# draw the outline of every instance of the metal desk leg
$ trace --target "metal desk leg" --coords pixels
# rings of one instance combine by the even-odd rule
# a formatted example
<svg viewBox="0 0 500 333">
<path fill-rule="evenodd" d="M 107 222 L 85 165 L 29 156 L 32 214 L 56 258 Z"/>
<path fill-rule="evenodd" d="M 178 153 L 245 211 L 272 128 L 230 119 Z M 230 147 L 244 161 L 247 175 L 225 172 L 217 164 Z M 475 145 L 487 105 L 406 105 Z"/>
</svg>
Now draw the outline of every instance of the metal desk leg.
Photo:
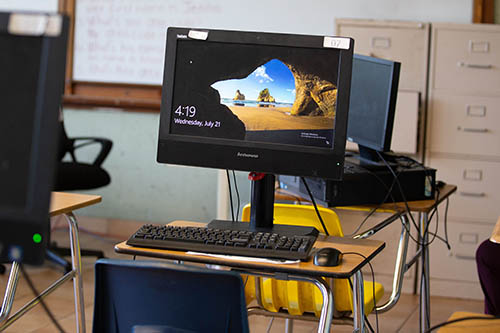
<svg viewBox="0 0 500 333">
<path fill-rule="evenodd" d="M 78 228 L 75 216 L 71 213 L 67 213 L 69 214 L 64 214 L 68 222 L 71 236 L 70 240 L 71 246 L 71 250 L 72 268 L 74 273 L 73 280 L 75 303 L 76 328 L 78 333 L 85 333 L 85 319 L 84 306 L 83 287 L 83 283 L 81 273 L 81 261 L 79 237 L 78 232 Z"/>
<path fill-rule="evenodd" d="M 363 277 L 360 270 L 353 275 L 353 306 L 354 328 L 354 332 L 359 332 L 361 333 L 365 331 L 364 314 L 364 296 Z"/>
<path fill-rule="evenodd" d="M 18 262 L 13 262 L 12 265 L 3 301 L 0 313 L 0 324 L 7 320 L 9 316 L 12 306 L 14 299 L 18 281 L 19 281 L 19 272 L 20 268 Z M 4 325 L 0 325 L 0 332 L 2 329 Z"/>
<path fill-rule="evenodd" d="M 425 332 L 429 330 L 430 326 L 430 302 L 429 279 L 429 251 L 428 246 L 423 245 L 421 248 L 422 251 L 421 258 L 420 291 L 420 331 Z M 428 223 L 428 213 L 422 213 L 420 220 L 420 241 L 424 244 L 428 244 L 428 232 L 424 233 Z"/>
<path fill-rule="evenodd" d="M 305 277 L 293 277 L 294 280 L 310 282 L 314 284 L 318 287 L 321 292 L 323 299 L 323 305 L 320 316 L 319 320 L 318 329 L 318 333 L 325 332 L 330 332 L 330 328 L 332 323 L 333 309 L 333 295 L 331 290 L 329 286 L 326 281 L 321 278 Z"/>
</svg>

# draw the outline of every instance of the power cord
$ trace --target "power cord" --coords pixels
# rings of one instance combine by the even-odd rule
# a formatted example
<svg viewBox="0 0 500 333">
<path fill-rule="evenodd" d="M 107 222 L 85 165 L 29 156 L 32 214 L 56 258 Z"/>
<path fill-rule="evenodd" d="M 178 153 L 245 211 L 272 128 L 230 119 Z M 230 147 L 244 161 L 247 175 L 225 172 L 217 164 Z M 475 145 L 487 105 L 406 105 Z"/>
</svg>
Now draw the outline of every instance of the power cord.
<svg viewBox="0 0 500 333">
<path fill-rule="evenodd" d="M 399 181 L 392 167 L 389 165 L 380 152 L 376 151 L 377 154 L 382 161 L 392 174 L 395 179 L 399 189 L 405 205 L 406 210 L 416 230 L 421 230 L 416 223 L 413 216 L 410 211 L 408 203 L 400 182 Z M 433 214 L 438 211 L 437 203 L 439 200 L 439 190 L 435 200 L 435 206 L 429 218 L 425 227 L 423 235 L 421 237 L 422 241 L 416 240 L 411 234 L 407 227 L 407 231 L 410 237 L 414 242 L 420 246 L 425 247 L 431 244 L 431 242 L 424 243 L 428 232 L 428 227 L 432 221 Z M 408 160 L 424 168 L 426 168 L 422 164 L 408 157 L 404 157 L 405 160 Z M 435 234 L 433 235 L 437 235 L 437 228 Z M 438 239 L 443 240 L 439 236 Z M 450 249 L 449 243 L 447 245 Z M 435 237 L 434 236 L 433 241 Z"/>
<path fill-rule="evenodd" d="M 300 177 L 310 197 L 311 201 L 312 202 L 318 218 L 324 230 L 326 235 L 329 236 L 329 233 L 324 222 L 318 209 L 314 197 L 311 192 L 307 183 L 304 177 Z"/>
<path fill-rule="evenodd" d="M 239 219 L 240 205 L 241 204 L 239 191 L 236 177 L 235 172 L 233 169 L 232 172 L 234 182 L 234 186 L 237 198 L 237 206 L 236 217 L 237 221 Z"/>
<path fill-rule="evenodd" d="M 59 332 L 64 333 L 65 333 L 64 329 L 62 328 L 44 301 L 39 295 L 38 291 L 34 285 L 31 279 L 25 270 L 23 265 L 21 263 L 20 265 L 20 269 L 28 284 L 33 293 L 44 309 L 46 313 L 58 330 Z"/>
<path fill-rule="evenodd" d="M 232 221 L 235 222 L 235 217 L 234 212 L 233 201 L 232 194 L 231 183 L 230 179 L 229 170 L 226 169 L 226 173 L 228 184 L 229 194 L 231 210 Z"/>
</svg>

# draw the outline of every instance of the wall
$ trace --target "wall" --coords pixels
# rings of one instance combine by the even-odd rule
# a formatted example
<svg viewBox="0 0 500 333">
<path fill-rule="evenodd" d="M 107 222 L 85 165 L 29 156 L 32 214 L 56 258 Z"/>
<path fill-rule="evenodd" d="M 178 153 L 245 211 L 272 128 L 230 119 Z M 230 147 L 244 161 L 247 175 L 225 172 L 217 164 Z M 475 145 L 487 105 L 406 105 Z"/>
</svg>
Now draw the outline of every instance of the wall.
<svg viewBox="0 0 500 333">
<path fill-rule="evenodd" d="M 103 136 L 114 140 L 114 148 L 104 166 L 112 175 L 112 184 L 107 187 L 89 192 L 103 195 L 103 203 L 78 211 L 82 215 L 158 222 L 180 219 L 208 221 L 216 216 L 217 171 L 207 169 L 160 165 L 155 162 L 158 125 L 158 115 L 106 110 L 83 110 L 65 109 L 64 113 L 67 131 L 70 136 Z M 293 0 L 286 3 L 286 11 L 283 10 L 283 2 L 273 1 L 236 2 L 227 0 L 223 4 L 235 7 L 233 16 L 221 22 L 220 28 L 235 29 L 234 24 L 239 24 L 239 15 L 245 15 L 246 30 L 254 30 L 316 34 L 324 35 L 334 33 L 334 18 L 339 17 L 460 22 L 465 23 L 470 22 L 472 11 L 472 0 L 424 0 L 420 1 L 400 0 L 370 0 L 332 1 L 313 0 L 306 3 L 298 0 Z M 242 201 L 249 202 L 249 184 L 245 173 L 238 173 L 238 182 Z M 0 9 L 22 8 L 19 1 L 0 0 Z M 50 9 L 55 0 L 44 1 L 30 1 L 31 8 L 37 8 L 38 4 L 44 3 Z M 84 151 L 82 157 L 91 156 L 92 151 Z"/>
<path fill-rule="evenodd" d="M 155 162 L 158 115 L 115 111 L 96 111 L 66 109 L 65 120 L 68 132 L 71 136 L 82 135 L 99 135 L 111 138 L 115 145 L 110 157 L 104 166 L 111 173 L 113 180 L 111 186 L 90 192 L 103 194 L 103 203 L 79 212 L 84 215 L 158 222 L 180 218 L 204 221 L 209 221 L 216 216 L 217 174 L 215 170 L 160 165 Z M 302 10 L 303 2 L 293 1 L 288 4 L 288 9 L 298 21 L 294 32 L 317 34 L 333 34 L 335 17 L 347 17 L 408 20 L 470 22 L 472 10 L 472 1 L 404 1 L 391 0 L 379 1 L 336 1 L 326 2 L 317 0 L 310 3 L 311 12 Z M 281 10 L 271 1 L 266 8 L 266 14 L 255 18 L 256 24 L 253 30 L 282 31 L 281 25 L 270 19 L 269 13 L 277 13 Z M 243 204 L 249 201 L 249 182 L 246 178 L 246 173 L 238 173 L 238 183 Z M 300 19 L 301 15 L 317 15 L 317 25 L 302 26 Z M 232 27 L 226 23 L 221 28 L 231 29 Z M 246 12 L 240 7 L 241 13 Z"/>
<path fill-rule="evenodd" d="M 494 14 L 494 20 L 495 24 L 500 24 L 500 0 L 495 0 L 495 2 L 494 7 L 495 5 Z"/>
<path fill-rule="evenodd" d="M 58 0 L 0 0 L 0 11 L 24 10 L 31 11 L 39 11 L 56 12 L 58 7 Z"/>
</svg>

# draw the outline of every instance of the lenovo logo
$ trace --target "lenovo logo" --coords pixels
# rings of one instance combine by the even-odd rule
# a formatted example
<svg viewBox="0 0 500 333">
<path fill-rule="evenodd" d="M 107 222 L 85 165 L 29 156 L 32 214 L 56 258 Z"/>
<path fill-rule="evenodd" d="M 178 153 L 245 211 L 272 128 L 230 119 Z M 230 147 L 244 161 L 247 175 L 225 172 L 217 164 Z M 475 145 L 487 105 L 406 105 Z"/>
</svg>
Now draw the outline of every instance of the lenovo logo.
<svg viewBox="0 0 500 333">
<path fill-rule="evenodd" d="M 259 155 L 257 154 L 251 154 L 239 152 L 237 153 L 237 157 L 252 158 L 259 158 Z"/>
</svg>

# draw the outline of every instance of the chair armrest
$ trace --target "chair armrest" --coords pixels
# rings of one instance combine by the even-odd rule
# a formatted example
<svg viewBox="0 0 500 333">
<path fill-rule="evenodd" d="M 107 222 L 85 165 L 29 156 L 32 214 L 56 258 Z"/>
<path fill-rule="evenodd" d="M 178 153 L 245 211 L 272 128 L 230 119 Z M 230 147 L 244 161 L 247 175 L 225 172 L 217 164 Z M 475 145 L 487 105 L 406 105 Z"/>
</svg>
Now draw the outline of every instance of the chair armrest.
<svg viewBox="0 0 500 333">
<path fill-rule="evenodd" d="M 96 166 L 101 166 L 101 165 L 108 155 L 111 149 L 113 144 L 111 140 L 105 138 L 95 137 L 74 137 L 69 139 L 73 142 L 72 149 L 70 153 L 74 161 L 77 161 L 74 155 L 74 151 L 79 148 L 93 144 L 101 144 L 101 149 L 99 153 L 92 164 Z M 78 141 L 86 141 L 82 143 L 77 144 Z"/>
</svg>

